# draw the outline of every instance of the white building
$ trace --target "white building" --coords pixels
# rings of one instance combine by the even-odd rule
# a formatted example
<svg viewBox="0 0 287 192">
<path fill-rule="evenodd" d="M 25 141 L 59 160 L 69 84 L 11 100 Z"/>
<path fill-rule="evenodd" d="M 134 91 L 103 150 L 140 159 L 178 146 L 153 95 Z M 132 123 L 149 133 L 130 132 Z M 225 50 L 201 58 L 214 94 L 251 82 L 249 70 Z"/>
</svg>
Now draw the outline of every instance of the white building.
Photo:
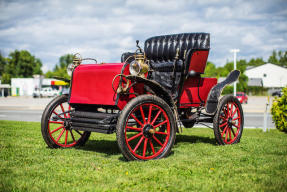
<svg viewBox="0 0 287 192">
<path fill-rule="evenodd" d="M 248 68 L 245 72 L 245 74 L 249 79 L 262 79 L 262 83 L 263 87 L 270 89 L 279 88 L 287 86 L 287 69 L 283 67 L 269 63 L 263 65 L 249 69 Z"/>
<path fill-rule="evenodd" d="M 43 87 L 51 86 L 52 84 L 51 82 L 56 80 L 54 79 L 44 79 L 44 78 L 40 76 L 36 76 L 33 78 L 12 78 L 11 81 L 11 95 L 14 96 L 32 96 L 35 89 L 40 89 Z"/>
</svg>

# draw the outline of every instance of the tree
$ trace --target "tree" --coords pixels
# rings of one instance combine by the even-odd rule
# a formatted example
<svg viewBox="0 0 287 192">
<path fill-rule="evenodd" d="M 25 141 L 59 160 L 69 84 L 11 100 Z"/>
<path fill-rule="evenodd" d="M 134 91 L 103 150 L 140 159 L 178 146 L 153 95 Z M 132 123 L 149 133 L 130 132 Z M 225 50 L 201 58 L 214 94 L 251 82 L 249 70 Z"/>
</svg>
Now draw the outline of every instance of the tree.
<svg viewBox="0 0 287 192">
<path fill-rule="evenodd" d="M 21 77 L 19 78 L 27 77 L 31 77 L 35 74 L 42 74 L 42 69 L 41 71 L 42 64 L 40 60 L 41 59 L 36 58 L 27 51 L 26 50 L 22 50 L 20 51 L 16 50 L 13 52 L 11 52 L 6 60 L 7 62 L 5 65 L 3 75 L 2 73 L 2 78 L 3 82 L 8 83 L 10 83 L 10 79 L 14 77 Z"/>
<path fill-rule="evenodd" d="M 213 65 L 213 63 L 208 61 L 206 65 L 206 66 L 203 77 L 216 77 L 217 75 L 216 71 L 216 67 L 214 63 Z"/>
<path fill-rule="evenodd" d="M 56 77 L 61 77 L 69 79 L 70 77 L 67 73 L 67 66 L 73 62 L 73 57 L 75 57 L 71 54 L 67 54 L 62 56 L 59 58 L 59 63 L 54 67 L 53 71 L 49 71 L 44 75 L 48 78 L 52 78 L 58 76 Z"/>
<path fill-rule="evenodd" d="M 287 67 L 287 51 L 283 52 L 281 51 L 275 52 L 277 51 L 273 50 L 272 55 L 268 58 L 268 62 L 274 64 L 284 67 Z"/>
<path fill-rule="evenodd" d="M 252 58 L 248 63 L 247 65 L 249 66 L 253 66 L 256 67 L 262 65 L 266 63 L 263 59 L 264 58 L 254 58 L 256 59 Z"/>
<path fill-rule="evenodd" d="M 6 58 L 2 56 L 1 51 L 0 54 L 0 75 L 1 77 L 4 72 L 5 65 L 7 64 Z"/>
</svg>

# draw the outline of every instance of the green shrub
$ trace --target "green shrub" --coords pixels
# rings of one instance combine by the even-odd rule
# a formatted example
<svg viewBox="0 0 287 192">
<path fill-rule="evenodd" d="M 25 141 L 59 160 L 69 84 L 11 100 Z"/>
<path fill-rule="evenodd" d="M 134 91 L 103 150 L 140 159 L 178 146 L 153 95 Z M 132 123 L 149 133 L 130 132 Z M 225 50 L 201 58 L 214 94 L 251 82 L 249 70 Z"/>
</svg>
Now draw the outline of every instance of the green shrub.
<svg viewBox="0 0 287 192">
<path fill-rule="evenodd" d="M 279 98 L 275 97 L 275 98 L 272 105 L 271 112 L 273 121 L 275 122 L 276 128 L 280 130 L 281 131 L 287 132 L 287 87 L 285 88 L 283 88 L 283 93 L 282 97 Z"/>
</svg>

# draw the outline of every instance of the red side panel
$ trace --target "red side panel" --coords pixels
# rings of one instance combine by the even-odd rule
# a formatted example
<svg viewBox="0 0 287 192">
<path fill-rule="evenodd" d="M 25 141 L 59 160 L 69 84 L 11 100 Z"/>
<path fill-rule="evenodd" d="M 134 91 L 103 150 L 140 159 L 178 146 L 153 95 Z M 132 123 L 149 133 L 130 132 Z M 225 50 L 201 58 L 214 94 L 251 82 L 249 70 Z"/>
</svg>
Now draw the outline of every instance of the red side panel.
<svg viewBox="0 0 287 192">
<path fill-rule="evenodd" d="M 193 107 L 199 106 L 200 102 L 200 100 L 198 96 L 198 92 L 200 97 L 205 103 L 209 92 L 213 86 L 217 84 L 217 79 L 215 78 L 203 78 L 197 77 L 195 78 L 188 78 L 184 83 L 183 92 L 181 96 L 180 102 L 180 106 L 181 108 L 190 107 L 192 106 Z M 198 83 L 199 85 L 199 93 L 198 90 Z"/>
<path fill-rule="evenodd" d="M 112 82 L 115 75 L 119 74 L 124 63 L 111 63 L 109 64 L 94 64 L 80 65 L 74 70 L 73 75 L 71 91 L 70 99 L 70 103 L 85 104 L 113 105 L 115 105 L 116 95 L 112 88 Z M 118 82 L 119 78 L 118 77 L 114 83 L 114 86 L 117 87 Z"/>
<path fill-rule="evenodd" d="M 192 70 L 198 73 L 204 73 L 205 68 L 206 64 L 208 58 L 209 50 L 202 50 L 198 51 L 195 51 L 192 55 L 189 68 L 189 71 Z"/>
</svg>

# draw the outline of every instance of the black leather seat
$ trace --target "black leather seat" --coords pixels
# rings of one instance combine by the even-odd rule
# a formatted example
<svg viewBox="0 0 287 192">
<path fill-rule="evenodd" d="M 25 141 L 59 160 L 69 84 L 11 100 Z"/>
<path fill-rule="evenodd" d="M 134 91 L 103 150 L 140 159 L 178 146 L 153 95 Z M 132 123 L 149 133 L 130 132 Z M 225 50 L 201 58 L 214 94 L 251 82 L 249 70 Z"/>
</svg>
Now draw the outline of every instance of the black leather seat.
<svg viewBox="0 0 287 192">
<path fill-rule="evenodd" d="M 182 34 L 177 34 L 158 36 L 152 37 L 146 40 L 144 45 L 144 49 L 147 59 L 150 60 L 150 64 L 153 70 L 151 77 L 154 80 L 158 82 L 166 88 L 170 90 L 172 86 L 178 86 L 182 75 L 186 75 L 186 74 L 182 74 L 183 68 L 188 69 L 190 61 L 192 54 L 192 50 L 209 50 L 210 46 L 210 33 L 180 33 Z M 174 64 L 177 48 L 179 51 L 179 55 L 175 70 L 175 80 L 172 79 L 174 72 Z M 123 53 L 121 60 L 123 63 L 132 53 Z M 185 70 L 186 73 L 189 71 Z"/>
</svg>

